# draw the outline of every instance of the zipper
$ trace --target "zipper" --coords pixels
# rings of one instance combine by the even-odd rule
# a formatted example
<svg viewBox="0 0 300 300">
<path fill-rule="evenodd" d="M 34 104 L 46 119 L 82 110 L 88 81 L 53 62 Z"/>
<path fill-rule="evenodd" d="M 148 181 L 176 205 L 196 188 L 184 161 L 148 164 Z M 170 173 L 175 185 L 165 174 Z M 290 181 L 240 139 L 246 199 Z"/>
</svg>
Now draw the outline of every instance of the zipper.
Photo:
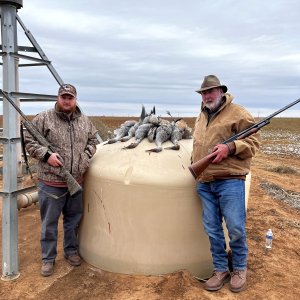
<svg viewBox="0 0 300 300">
<path fill-rule="evenodd" d="M 70 173 L 71 174 L 72 174 L 73 158 L 73 146 L 72 133 L 73 133 L 71 121 L 68 122 L 68 123 L 70 135 L 70 139 L 71 151 L 71 158 L 70 156 L 71 160 Z"/>
</svg>

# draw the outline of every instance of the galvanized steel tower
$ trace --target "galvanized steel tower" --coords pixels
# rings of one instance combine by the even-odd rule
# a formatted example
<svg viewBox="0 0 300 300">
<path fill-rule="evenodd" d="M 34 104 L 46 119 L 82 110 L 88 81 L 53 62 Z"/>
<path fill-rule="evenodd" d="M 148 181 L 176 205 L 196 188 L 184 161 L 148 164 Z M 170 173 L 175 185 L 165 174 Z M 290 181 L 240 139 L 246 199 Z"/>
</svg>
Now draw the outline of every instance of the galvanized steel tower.
<svg viewBox="0 0 300 300">
<path fill-rule="evenodd" d="M 23 7 L 23 0 L 6 1 L 0 0 L 1 18 L 1 38 L 2 42 L 0 56 L 2 56 L 3 78 L 3 85 L 2 90 L 6 92 L 13 98 L 15 103 L 19 106 L 22 101 L 55 101 L 57 96 L 28 93 L 23 93 L 19 91 L 19 68 L 25 66 L 46 65 L 59 85 L 64 83 L 57 73 L 49 60 L 30 32 L 25 26 L 17 14 L 17 11 Z M 17 179 L 21 153 L 20 148 L 20 139 L 19 128 L 20 122 L 18 114 L 8 101 L 3 96 L 3 134 L 0 141 L 3 145 L 3 189 L 0 195 L 3 199 L 2 208 L 2 279 L 7 281 L 15 279 L 19 277 L 18 258 L 18 221 L 17 198 L 18 195 L 34 188 L 18 189 Z M 17 24 L 19 23 L 33 47 L 26 47 L 18 46 L 17 33 Z M 40 58 L 19 54 L 22 52 L 35 52 L 39 54 Z M 35 62 L 30 64 L 19 64 L 19 58 Z"/>
</svg>

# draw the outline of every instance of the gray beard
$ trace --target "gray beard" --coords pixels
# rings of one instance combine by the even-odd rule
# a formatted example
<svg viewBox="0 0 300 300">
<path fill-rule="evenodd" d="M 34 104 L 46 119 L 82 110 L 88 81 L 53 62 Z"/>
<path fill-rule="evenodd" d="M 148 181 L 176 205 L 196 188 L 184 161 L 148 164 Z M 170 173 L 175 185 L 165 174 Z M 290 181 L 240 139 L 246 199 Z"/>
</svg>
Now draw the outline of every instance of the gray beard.
<svg viewBox="0 0 300 300">
<path fill-rule="evenodd" d="M 221 105 L 222 103 L 222 98 L 221 96 L 218 100 L 212 103 L 205 104 L 205 106 L 211 113 L 212 111 L 212 113 L 217 111 Z"/>
</svg>

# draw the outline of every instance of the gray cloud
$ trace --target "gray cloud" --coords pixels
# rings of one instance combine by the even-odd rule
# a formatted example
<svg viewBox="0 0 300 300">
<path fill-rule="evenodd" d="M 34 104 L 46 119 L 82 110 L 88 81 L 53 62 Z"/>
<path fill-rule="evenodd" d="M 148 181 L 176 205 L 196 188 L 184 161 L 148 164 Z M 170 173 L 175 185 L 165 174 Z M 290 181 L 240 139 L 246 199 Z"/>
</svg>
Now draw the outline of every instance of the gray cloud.
<svg viewBox="0 0 300 300">
<path fill-rule="evenodd" d="M 19 10 L 19 16 L 34 36 L 64 81 L 74 83 L 78 88 L 80 105 L 88 114 L 111 115 L 139 115 L 140 107 L 142 103 L 150 108 L 155 104 L 162 113 L 167 109 L 178 115 L 197 115 L 201 99 L 194 91 L 201 83 L 204 76 L 208 74 L 216 74 L 235 96 L 235 101 L 243 105 L 255 115 L 269 114 L 299 97 L 300 53 L 300 43 L 297 37 L 300 27 L 297 15 L 300 9 L 300 2 L 291 0 L 266 2 L 256 0 L 249 2 L 227 0 L 211 1 L 207 0 L 201 1 L 158 0 L 146 1 L 131 0 L 125 1 L 104 0 L 84 1 L 44 1 L 23 1 L 24 7 Z M 21 70 L 20 75 L 20 90 L 50 94 L 56 93 L 57 85 L 47 70 L 35 68 L 39 70 Z M 299 105 L 285 114 L 299 117 Z M 26 108 L 38 111 L 39 106 L 26 104 Z M 26 43 L 26 39 L 19 33 L 20 44 Z"/>
</svg>

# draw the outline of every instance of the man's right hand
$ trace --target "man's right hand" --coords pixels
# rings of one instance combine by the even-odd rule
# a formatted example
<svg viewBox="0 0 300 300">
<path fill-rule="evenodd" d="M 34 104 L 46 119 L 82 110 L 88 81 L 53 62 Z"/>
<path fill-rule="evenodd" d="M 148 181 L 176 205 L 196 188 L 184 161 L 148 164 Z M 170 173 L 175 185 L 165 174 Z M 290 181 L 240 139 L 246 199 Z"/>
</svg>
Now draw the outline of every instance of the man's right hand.
<svg viewBox="0 0 300 300">
<path fill-rule="evenodd" d="M 215 157 L 212 161 L 212 163 L 220 163 L 223 159 L 227 158 L 230 153 L 229 154 L 229 149 L 227 145 L 225 144 L 218 144 L 213 148 L 213 152 L 208 156 L 209 158 L 212 157 L 212 158 Z"/>
<path fill-rule="evenodd" d="M 55 153 L 52 153 L 47 161 L 48 164 L 54 167 L 58 167 L 63 166 L 63 164 L 61 160 L 61 156 L 60 158 L 59 154 Z"/>
</svg>

